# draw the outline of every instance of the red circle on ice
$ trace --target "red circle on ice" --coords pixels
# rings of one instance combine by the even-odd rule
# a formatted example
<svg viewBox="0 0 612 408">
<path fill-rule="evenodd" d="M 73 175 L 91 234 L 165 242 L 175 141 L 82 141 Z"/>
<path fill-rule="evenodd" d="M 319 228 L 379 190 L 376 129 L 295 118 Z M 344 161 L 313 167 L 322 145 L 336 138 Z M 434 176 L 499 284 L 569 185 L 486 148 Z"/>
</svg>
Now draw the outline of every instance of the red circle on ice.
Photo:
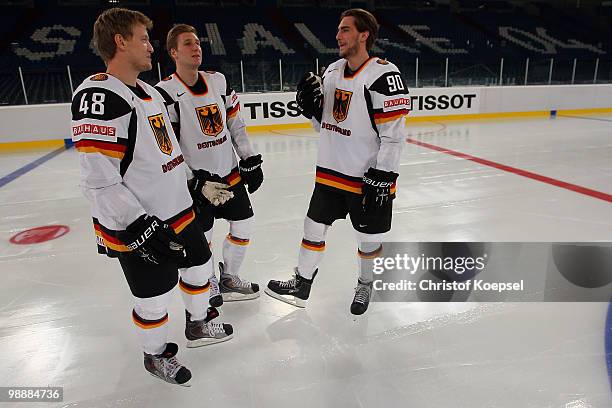
<svg viewBox="0 0 612 408">
<path fill-rule="evenodd" d="M 10 242 L 14 244 L 23 245 L 36 244 L 56 239 L 68 233 L 70 229 L 68 226 L 62 225 L 51 225 L 49 226 L 42 226 L 23 231 L 10 238 Z"/>
</svg>

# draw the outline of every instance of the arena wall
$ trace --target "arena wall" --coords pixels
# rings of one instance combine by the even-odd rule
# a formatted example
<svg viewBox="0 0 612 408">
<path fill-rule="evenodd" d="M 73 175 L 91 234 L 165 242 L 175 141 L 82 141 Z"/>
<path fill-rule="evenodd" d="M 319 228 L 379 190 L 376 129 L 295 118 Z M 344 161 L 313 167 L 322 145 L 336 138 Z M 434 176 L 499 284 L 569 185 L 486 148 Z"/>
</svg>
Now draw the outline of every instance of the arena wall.
<svg viewBox="0 0 612 408">
<path fill-rule="evenodd" d="M 407 118 L 407 124 L 438 120 L 468 120 L 543 117 L 558 115 L 579 115 L 612 113 L 612 84 L 596 85 L 513 86 L 491 87 L 418 88 L 410 91 L 412 109 Z M 71 137 L 69 104 L 47 104 L 0 107 L 0 150 L 61 145 Z M 294 92 L 279 93 L 249 93 L 240 95 L 241 101 L 242 115 L 250 131 L 257 131 L 310 126 L 307 120 L 299 115 Z"/>
</svg>

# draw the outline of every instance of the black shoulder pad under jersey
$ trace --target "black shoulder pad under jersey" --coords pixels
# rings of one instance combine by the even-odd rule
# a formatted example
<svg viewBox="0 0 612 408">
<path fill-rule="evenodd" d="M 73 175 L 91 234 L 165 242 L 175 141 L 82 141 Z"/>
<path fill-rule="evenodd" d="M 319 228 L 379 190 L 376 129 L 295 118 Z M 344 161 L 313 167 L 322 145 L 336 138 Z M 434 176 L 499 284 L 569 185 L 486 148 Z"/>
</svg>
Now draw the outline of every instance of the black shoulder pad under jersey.
<svg viewBox="0 0 612 408">
<path fill-rule="evenodd" d="M 383 95 L 387 96 L 391 96 L 404 94 L 408 93 L 401 75 L 397 70 L 392 72 L 387 72 L 380 76 L 370 87 L 370 91 L 374 91 Z"/>
<path fill-rule="evenodd" d="M 71 109 L 72 115 L 72 120 L 80 120 L 86 118 L 101 120 L 112 120 L 123 116 L 131 112 L 132 108 L 126 100 L 114 92 L 105 88 L 90 87 L 81 90 L 73 97 Z"/>
</svg>

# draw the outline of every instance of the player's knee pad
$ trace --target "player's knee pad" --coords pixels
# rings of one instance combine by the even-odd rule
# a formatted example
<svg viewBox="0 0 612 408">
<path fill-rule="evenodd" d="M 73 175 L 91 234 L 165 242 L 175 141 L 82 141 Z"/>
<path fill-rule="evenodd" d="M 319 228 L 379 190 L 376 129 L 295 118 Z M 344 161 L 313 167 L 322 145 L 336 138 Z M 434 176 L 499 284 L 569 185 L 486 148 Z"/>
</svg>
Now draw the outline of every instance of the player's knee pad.
<svg viewBox="0 0 612 408">
<path fill-rule="evenodd" d="M 355 231 L 358 242 L 358 255 L 363 258 L 367 259 L 380 253 L 382 248 L 382 241 L 384 240 L 386 233 L 374 234 L 368 234 Z"/>
<path fill-rule="evenodd" d="M 308 217 L 306 217 L 304 223 L 304 239 L 314 242 L 324 242 L 326 237 L 327 229 L 328 231 L 329 226 L 324 224 L 315 222 L 315 221 Z"/>
<path fill-rule="evenodd" d="M 357 231 L 355 231 L 355 233 L 357 241 L 360 245 L 363 243 L 378 243 L 376 247 L 380 246 L 380 244 L 384 241 L 387 234 L 386 233 L 372 234 L 368 234 Z"/>
<path fill-rule="evenodd" d="M 382 244 L 379 242 L 360 242 L 358 245 L 359 252 L 363 254 L 371 254 L 376 252 L 381 248 Z"/>
<path fill-rule="evenodd" d="M 197 286 L 202 286 L 206 284 L 213 275 L 213 262 L 209 261 L 204 264 L 190 267 L 188 268 L 183 268 L 179 269 L 180 276 L 182 281 L 190 285 Z"/>
<path fill-rule="evenodd" d="M 147 320 L 158 320 L 164 317 L 167 313 L 167 309 L 171 299 L 171 295 L 172 291 L 169 291 L 161 295 L 147 298 L 142 298 L 134 297 L 134 312 L 141 318 Z"/>
<path fill-rule="evenodd" d="M 231 237 L 243 240 L 250 240 L 251 237 L 253 221 L 254 217 L 250 217 L 244 220 L 234 221 L 229 221 L 230 225 L 229 233 Z"/>
</svg>

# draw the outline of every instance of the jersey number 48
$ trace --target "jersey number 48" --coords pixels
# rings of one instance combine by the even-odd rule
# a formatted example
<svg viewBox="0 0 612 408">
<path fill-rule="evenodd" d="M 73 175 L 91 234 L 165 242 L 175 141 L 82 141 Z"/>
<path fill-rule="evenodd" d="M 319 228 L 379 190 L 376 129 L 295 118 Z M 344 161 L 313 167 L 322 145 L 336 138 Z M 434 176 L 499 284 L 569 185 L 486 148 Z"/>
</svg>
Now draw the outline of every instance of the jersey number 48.
<svg viewBox="0 0 612 408">
<path fill-rule="evenodd" d="M 104 115 L 104 107 L 105 93 L 92 93 L 89 101 L 88 98 L 88 94 L 84 93 L 81 99 L 79 108 L 79 112 L 83 112 L 83 115 L 87 115 L 91 107 L 91 114 Z"/>
</svg>

